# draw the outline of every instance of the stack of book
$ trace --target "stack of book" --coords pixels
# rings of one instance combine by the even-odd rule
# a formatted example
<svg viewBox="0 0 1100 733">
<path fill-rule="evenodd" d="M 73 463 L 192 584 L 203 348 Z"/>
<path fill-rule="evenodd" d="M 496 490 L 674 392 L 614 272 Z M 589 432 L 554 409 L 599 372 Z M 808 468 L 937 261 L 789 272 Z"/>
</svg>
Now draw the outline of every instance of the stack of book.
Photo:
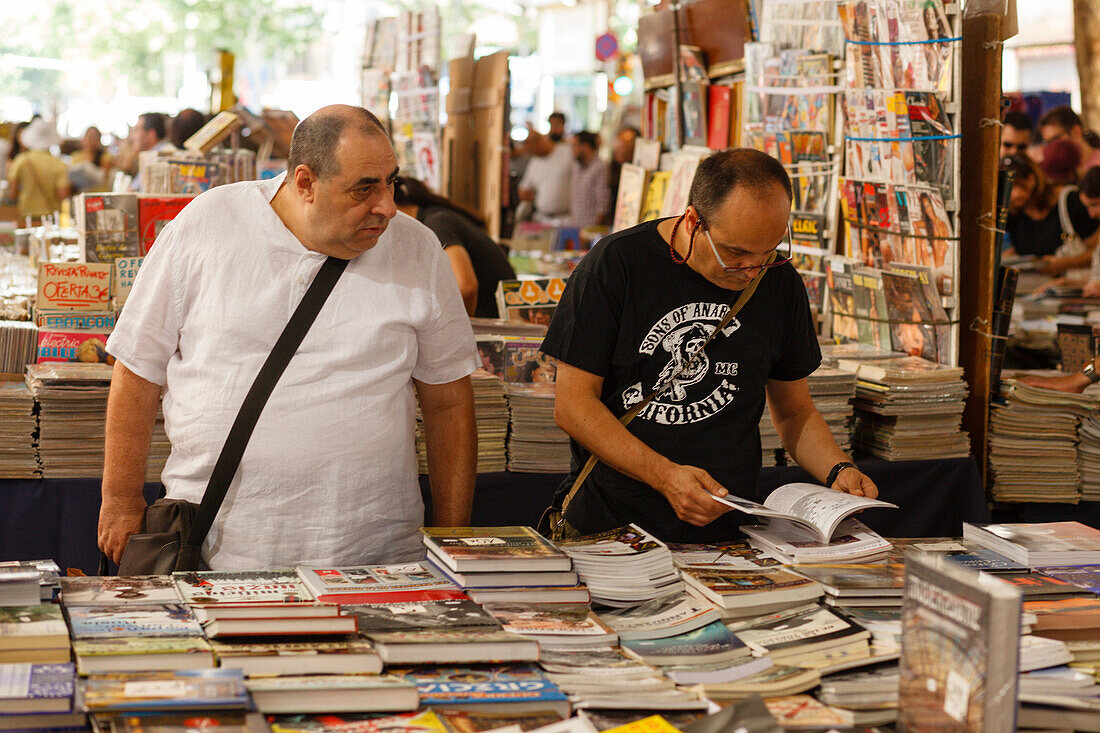
<svg viewBox="0 0 1100 733">
<path fill-rule="evenodd" d="M 4 561 L 0 562 L 0 574 L 10 572 L 5 568 L 14 568 L 21 572 L 33 572 L 37 578 L 38 598 L 41 602 L 53 601 L 60 589 L 60 572 L 57 563 L 51 559 L 42 559 L 44 560 Z M 14 605 L 9 594 L 0 592 L 0 605 Z M 29 604 L 37 602 L 28 594 Z"/>
<path fill-rule="evenodd" d="M 666 595 L 631 607 L 601 611 L 598 616 L 610 628 L 617 633 L 620 640 L 654 639 L 677 635 L 691 631 L 721 619 L 720 611 L 708 600 L 703 600 L 684 593 L 671 593 Z"/>
<path fill-rule="evenodd" d="M 795 607 L 759 618 L 749 619 L 734 627 L 733 632 L 741 641 L 752 646 L 765 648 L 775 664 L 817 669 L 833 667 L 841 663 L 857 662 L 871 657 L 870 633 L 860 625 L 833 611 L 814 604 Z"/>
<path fill-rule="evenodd" d="M 990 462 L 994 479 L 992 493 L 996 501 L 1033 501 L 1075 503 L 1080 499 L 1081 479 L 1078 469 L 1078 427 L 1082 419 L 1100 407 L 1100 396 L 1074 394 L 1030 386 L 1015 380 L 1007 380 L 1001 385 L 1005 405 L 993 405 L 990 420 Z"/>
<path fill-rule="evenodd" d="M 1100 416 L 1091 415 L 1082 420 L 1078 432 L 1078 465 L 1081 482 L 1081 501 L 1100 501 Z"/>
<path fill-rule="evenodd" d="M 577 649 L 604 648 L 615 645 L 618 641 L 618 635 L 595 615 L 588 604 L 496 602 L 484 603 L 485 610 L 502 625 L 504 630 L 537 641 L 542 649 Z"/>
<path fill-rule="evenodd" d="M 791 571 L 820 584 L 824 590 L 826 604 L 848 610 L 854 608 L 900 608 L 904 584 L 904 566 L 896 563 L 877 563 L 873 564 L 807 564 L 790 566 Z"/>
<path fill-rule="evenodd" d="M 243 715 L 250 705 L 241 670 L 227 668 L 152 672 L 126 672 L 89 675 L 83 686 L 83 711 L 93 714 L 98 730 L 114 730 L 113 720 L 121 716 L 182 713 L 188 711 L 234 711 Z M 147 725 L 152 723 L 152 719 L 144 719 Z"/>
<path fill-rule="evenodd" d="M 999 524 L 963 524 L 963 538 L 1030 568 L 1100 564 L 1100 531 L 1079 522 L 1070 522 Z"/>
<path fill-rule="evenodd" d="M 569 557 L 530 527 L 485 527 L 481 528 L 426 528 L 422 530 L 428 551 L 428 564 L 435 572 L 463 589 L 477 602 L 585 603 L 590 600 L 589 591 L 580 584 Z"/>
<path fill-rule="evenodd" d="M 673 562 L 671 553 L 665 544 L 638 526 L 632 524 L 607 532 L 559 542 L 558 546 L 572 559 L 574 567 L 580 578 L 588 587 L 593 601 L 609 606 L 618 607 L 632 606 L 683 589 L 683 584 Z"/>
<path fill-rule="evenodd" d="M 968 456 L 970 448 L 967 432 L 961 430 L 961 417 L 967 393 L 962 368 L 945 366 L 919 357 L 865 361 L 838 359 L 838 368 L 855 374 L 857 378 L 852 445 L 861 451 L 888 460 L 938 459 Z"/>
<path fill-rule="evenodd" d="M 597 697 L 622 696 L 632 696 L 637 693 L 646 694 L 673 689 L 674 683 L 658 669 L 627 656 L 616 648 L 575 651 L 543 650 L 539 663 L 549 679 L 575 702 Z"/>
<path fill-rule="evenodd" d="M 474 407 L 478 441 L 477 473 L 499 472 L 506 470 L 505 449 L 508 431 L 509 413 L 502 380 L 479 369 L 471 375 L 474 398 Z M 427 449 L 424 435 L 422 410 L 417 405 L 416 442 L 418 469 L 421 474 L 428 474 Z"/>
<path fill-rule="evenodd" d="M 508 443 L 508 470 L 516 472 L 555 473 L 566 473 L 569 469 L 571 456 L 569 438 L 554 422 L 554 389 L 552 384 L 525 384 L 509 383 L 505 385 L 510 413 L 510 433 Z"/>
<path fill-rule="evenodd" d="M 892 722 L 896 718 L 898 703 L 899 669 L 896 662 L 884 662 L 869 668 L 827 676 L 822 678 L 817 697 L 822 703 L 856 713 L 867 713 L 878 712 L 881 717 L 877 718 L 876 725 L 882 725 Z"/>
<path fill-rule="evenodd" d="M 856 392 L 856 379 L 854 374 L 838 369 L 822 366 L 809 376 L 807 380 L 808 387 L 815 406 L 826 422 L 832 435 L 842 450 L 848 451 L 850 438 L 850 426 L 853 415 L 852 401 Z"/>
<path fill-rule="evenodd" d="M 681 570 L 688 592 L 715 605 L 726 618 L 740 618 L 768 613 L 816 600 L 823 594 L 821 584 L 779 568 L 762 568 L 754 570 L 740 570 L 717 567 L 708 568 L 692 567 Z"/>
<path fill-rule="evenodd" d="M 28 365 L 25 376 L 28 387 L 39 407 L 39 436 L 37 446 L 43 478 L 91 477 L 102 475 L 106 412 L 112 367 L 104 364 L 60 363 Z"/>
<path fill-rule="evenodd" d="M 550 712 L 560 718 L 570 714 L 569 700 L 539 668 L 529 665 L 497 665 L 474 666 L 429 666 L 387 669 L 391 674 L 415 686 L 421 704 L 450 719 L 451 711 L 485 715 L 506 713 L 513 716 L 527 715 L 537 711 L 543 716 Z M 453 730 L 469 731 L 486 730 L 484 726 L 467 727 L 470 721 L 456 721 L 457 725 Z M 490 723 L 489 728 L 498 728 L 508 722 L 498 719 Z"/>
<path fill-rule="evenodd" d="M 34 446 L 34 434 L 36 426 L 36 419 L 34 415 L 34 401 L 25 382 L 0 382 L 0 477 L 17 479 L 30 479 L 39 477 L 41 473 Z"/>
</svg>

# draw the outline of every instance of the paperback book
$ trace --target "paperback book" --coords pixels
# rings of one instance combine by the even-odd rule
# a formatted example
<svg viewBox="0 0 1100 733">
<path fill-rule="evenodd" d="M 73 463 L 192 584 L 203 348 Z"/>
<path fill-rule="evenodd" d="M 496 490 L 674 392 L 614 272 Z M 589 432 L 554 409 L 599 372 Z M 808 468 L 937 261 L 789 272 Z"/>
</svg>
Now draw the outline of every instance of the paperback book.
<svg viewBox="0 0 1100 733">
<path fill-rule="evenodd" d="M 310 603 L 314 600 L 297 574 L 292 570 L 275 570 L 269 571 L 197 571 L 172 573 L 173 578 L 185 602 L 192 604 L 210 604 L 277 603 Z"/>
<path fill-rule="evenodd" d="M 821 486 L 803 483 L 792 483 L 780 487 L 773 491 L 762 504 L 730 494 L 725 497 L 712 497 L 717 501 L 750 515 L 764 518 L 772 525 L 794 524 L 813 533 L 823 542 L 828 542 L 844 519 L 863 509 L 880 507 L 897 508 L 896 504 L 837 491 Z"/>
<path fill-rule="evenodd" d="M 189 607 L 182 604 L 158 604 L 134 606 L 79 606 L 65 607 L 73 640 L 126 637 L 176 637 L 185 636 L 202 637 L 202 629 Z"/>
</svg>

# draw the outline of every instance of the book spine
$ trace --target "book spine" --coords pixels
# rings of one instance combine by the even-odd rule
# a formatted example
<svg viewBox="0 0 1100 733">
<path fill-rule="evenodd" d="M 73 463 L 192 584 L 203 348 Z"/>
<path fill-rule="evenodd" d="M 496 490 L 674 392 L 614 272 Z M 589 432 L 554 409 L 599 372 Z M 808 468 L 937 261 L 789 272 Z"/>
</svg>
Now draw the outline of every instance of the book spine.
<svg viewBox="0 0 1100 733">
<path fill-rule="evenodd" d="M 985 685 L 986 689 L 984 723 L 981 730 L 987 733 L 1010 732 L 1016 730 L 1018 673 L 1020 638 L 1020 622 L 1022 610 L 1022 596 L 1016 592 L 1011 594 L 993 593 L 987 608 L 987 625 L 989 657 Z"/>
</svg>

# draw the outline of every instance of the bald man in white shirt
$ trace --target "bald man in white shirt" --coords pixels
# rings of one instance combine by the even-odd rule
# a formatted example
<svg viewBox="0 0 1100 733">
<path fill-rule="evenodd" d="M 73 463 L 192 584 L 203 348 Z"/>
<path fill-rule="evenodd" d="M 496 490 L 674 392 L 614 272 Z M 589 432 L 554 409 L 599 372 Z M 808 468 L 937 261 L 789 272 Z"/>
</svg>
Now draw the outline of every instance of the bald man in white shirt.
<svg viewBox="0 0 1100 733">
<path fill-rule="evenodd" d="M 477 453 L 470 373 L 479 365 L 471 328 L 456 284 L 436 236 L 419 222 L 396 211 L 392 189 L 399 169 L 388 137 L 376 118 L 363 108 L 333 105 L 310 116 L 294 132 L 286 176 L 219 187 L 202 194 L 165 228 L 143 265 L 107 349 L 117 359 L 109 401 L 99 545 L 114 562 L 121 558 L 128 536 L 140 531 L 145 507 L 142 489 L 150 437 L 162 388 L 165 425 L 173 449 L 162 476 L 168 497 L 199 502 L 231 425 L 254 378 L 322 263 L 330 255 L 350 261 L 265 406 L 201 554 L 212 569 L 237 570 L 312 564 L 333 565 L 406 562 L 424 557 L 417 530 L 424 520 L 414 453 L 415 393 L 423 410 L 435 525 L 458 526 L 469 524 Z"/>
</svg>

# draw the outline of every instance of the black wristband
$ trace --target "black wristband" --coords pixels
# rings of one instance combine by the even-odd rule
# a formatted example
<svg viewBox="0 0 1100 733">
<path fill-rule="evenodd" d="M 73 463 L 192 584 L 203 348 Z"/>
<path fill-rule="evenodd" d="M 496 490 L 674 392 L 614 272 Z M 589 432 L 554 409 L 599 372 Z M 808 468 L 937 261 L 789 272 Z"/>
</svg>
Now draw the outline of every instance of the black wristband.
<svg viewBox="0 0 1100 733">
<path fill-rule="evenodd" d="M 833 466 L 829 472 L 826 483 L 827 487 L 831 488 L 837 479 L 841 471 L 846 468 L 857 468 L 856 464 L 846 461 L 842 461 Z"/>
</svg>

